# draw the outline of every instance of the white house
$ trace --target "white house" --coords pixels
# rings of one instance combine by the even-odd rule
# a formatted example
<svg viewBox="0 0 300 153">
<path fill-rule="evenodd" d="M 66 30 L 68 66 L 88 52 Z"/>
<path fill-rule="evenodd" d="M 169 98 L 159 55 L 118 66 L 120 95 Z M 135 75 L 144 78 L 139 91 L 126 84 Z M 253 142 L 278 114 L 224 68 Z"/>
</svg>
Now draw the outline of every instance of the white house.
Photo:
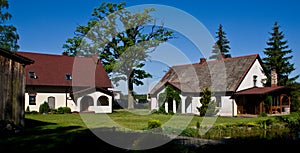
<svg viewBox="0 0 300 153">
<path fill-rule="evenodd" d="M 201 106 L 200 101 L 202 94 L 202 90 L 207 86 L 211 89 L 214 95 L 211 99 L 215 99 L 220 110 L 218 115 L 223 116 L 238 116 L 238 104 L 232 96 L 238 92 L 253 88 L 262 88 L 263 84 L 262 82 L 266 77 L 266 76 L 262 67 L 262 62 L 258 54 L 251 55 L 215 60 L 207 61 L 203 58 L 201 58 L 199 63 L 183 65 L 172 66 L 160 81 L 158 84 L 156 84 L 149 94 L 151 99 L 151 110 L 158 109 L 163 104 L 159 104 L 158 97 L 160 93 L 164 92 L 166 85 L 170 85 L 180 92 L 181 101 L 180 106 L 177 106 L 174 100 L 170 102 L 165 102 L 165 108 L 167 112 L 171 110 L 178 113 L 184 113 L 199 114 L 197 107 Z"/>
<path fill-rule="evenodd" d="M 89 57 L 73 57 L 62 55 L 43 54 L 28 52 L 18 52 L 18 54 L 28 58 L 32 59 L 36 62 L 26 68 L 26 78 L 25 101 L 25 108 L 29 107 L 31 111 L 38 111 L 41 104 L 48 101 L 49 106 L 56 109 L 60 107 L 70 107 L 72 111 L 81 112 L 112 113 L 112 107 L 113 93 L 107 89 L 112 88 L 111 82 L 100 61 L 97 56 Z"/>
</svg>

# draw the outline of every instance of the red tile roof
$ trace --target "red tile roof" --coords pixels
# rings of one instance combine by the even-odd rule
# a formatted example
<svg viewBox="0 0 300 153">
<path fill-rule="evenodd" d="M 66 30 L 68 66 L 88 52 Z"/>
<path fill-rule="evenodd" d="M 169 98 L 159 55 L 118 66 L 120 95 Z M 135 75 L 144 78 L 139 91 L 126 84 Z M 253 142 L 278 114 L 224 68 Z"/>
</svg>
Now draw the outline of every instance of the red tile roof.
<svg viewBox="0 0 300 153">
<path fill-rule="evenodd" d="M 16 52 L 20 55 L 26 57 L 35 61 L 35 63 L 27 66 L 26 69 L 26 85 L 47 86 L 64 86 L 88 87 L 109 88 L 113 86 L 107 74 L 102 65 L 100 59 L 96 64 L 94 58 L 80 57 L 73 57 L 61 55 L 46 54 L 26 52 Z M 33 79 L 29 77 L 29 71 L 35 72 L 38 78 L 37 79 Z M 65 75 L 69 73 L 72 77 L 72 80 L 67 80 Z"/>
<path fill-rule="evenodd" d="M 235 93 L 235 95 L 260 95 L 269 93 L 281 90 L 287 90 L 288 88 L 289 87 L 282 86 L 279 86 L 275 87 L 255 87 L 243 90 Z"/>
</svg>

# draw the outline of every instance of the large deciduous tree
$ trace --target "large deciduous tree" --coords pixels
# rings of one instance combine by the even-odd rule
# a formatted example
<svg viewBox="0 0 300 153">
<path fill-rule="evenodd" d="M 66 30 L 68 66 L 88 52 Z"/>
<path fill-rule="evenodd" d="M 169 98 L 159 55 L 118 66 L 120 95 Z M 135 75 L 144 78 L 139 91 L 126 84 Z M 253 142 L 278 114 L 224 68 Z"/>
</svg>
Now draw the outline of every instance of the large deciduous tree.
<svg viewBox="0 0 300 153">
<path fill-rule="evenodd" d="M 6 21 L 10 20 L 12 16 L 7 10 L 9 8 L 9 4 L 7 0 L 0 0 L 0 47 L 4 49 L 11 50 L 15 50 L 19 49 L 18 42 L 19 36 L 16 31 L 16 27 L 15 27 L 12 25 L 6 24 Z"/>
<path fill-rule="evenodd" d="M 291 55 L 292 51 L 287 44 L 287 40 L 284 40 L 284 35 L 282 31 L 280 31 L 279 26 L 277 22 L 275 22 L 271 32 L 270 33 L 270 37 L 267 42 L 267 46 L 263 52 L 266 56 L 262 59 L 263 61 L 263 65 L 266 71 L 267 79 L 265 83 L 265 86 L 270 86 L 271 84 L 271 71 L 272 69 L 276 69 L 277 77 L 277 81 L 279 86 L 287 86 L 292 85 L 299 76 L 299 75 L 292 77 L 289 75 L 295 70 L 294 66 L 295 65 L 289 61 L 294 57 Z"/>
<path fill-rule="evenodd" d="M 209 58 L 210 59 L 217 59 L 219 60 L 223 58 L 231 58 L 231 54 L 229 52 L 230 48 L 231 49 L 229 45 L 230 41 L 225 37 L 227 37 L 226 34 L 223 29 L 223 27 L 220 23 L 218 31 L 215 33 L 217 34 L 216 36 L 217 40 L 214 45 L 213 47 L 212 54 Z"/>
<path fill-rule="evenodd" d="M 144 70 L 145 62 L 150 58 L 149 54 L 154 51 L 160 44 L 173 38 L 173 32 L 167 29 L 162 25 L 156 25 L 155 20 L 150 14 L 156 9 L 152 8 L 146 8 L 141 12 L 132 12 L 125 8 L 126 4 L 125 2 L 117 4 L 103 2 L 100 6 L 94 9 L 91 20 L 85 25 L 77 26 L 74 38 L 69 38 L 63 46 L 65 50 L 63 54 L 73 56 L 90 56 L 97 54 L 101 60 L 104 67 L 113 82 L 115 82 L 117 86 L 119 81 L 123 80 L 127 81 L 128 95 L 128 109 L 134 109 L 133 98 L 133 86 L 134 84 L 138 86 L 143 84 L 142 80 L 153 76 Z"/>
</svg>

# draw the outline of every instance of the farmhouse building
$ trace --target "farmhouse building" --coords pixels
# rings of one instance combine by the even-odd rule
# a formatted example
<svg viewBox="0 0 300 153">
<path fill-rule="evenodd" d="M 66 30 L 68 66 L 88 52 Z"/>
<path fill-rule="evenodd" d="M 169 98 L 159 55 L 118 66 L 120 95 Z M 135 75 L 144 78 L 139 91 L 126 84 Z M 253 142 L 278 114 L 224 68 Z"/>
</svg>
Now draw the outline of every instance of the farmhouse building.
<svg viewBox="0 0 300 153">
<path fill-rule="evenodd" d="M 176 113 L 200 114 L 197 108 L 201 106 L 200 100 L 203 94 L 202 91 L 205 87 L 209 87 L 213 93 L 212 100 L 216 101 L 219 111 L 217 115 L 222 116 L 236 116 L 246 114 L 253 114 L 257 115 L 263 113 L 263 112 L 271 114 L 289 114 L 290 100 L 289 90 L 287 87 L 277 86 L 276 77 L 276 72 L 273 73 L 275 79 L 271 87 L 264 87 L 263 82 L 266 78 L 261 59 L 258 54 L 249 55 L 230 58 L 225 58 L 218 60 L 207 61 L 203 58 L 197 63 L 182 65 L 172 66 L 169 70 L 163 77 L 154 87 L 149 94 L 151 101 L 151 110 L 156 110 L 163 106 L 167 112 L 172 111 Z M 167 85 L 171 86 L 180 93 L 181 102 L 177 105 L 175 100 L 159 102 L 159 95 L 164 92 Z M 271 97 L 270 104 L 266 102 L 267 97 Z"/>
<path fill-rule="evenodd" d="M 29 65 L 34 63 L 34 61 L 30 59 L 7 50 L 0 49 L 0 83 L 1 81 L 0 88 L 0 121 L 6 121 L 12 122 L 17 126 L 24 126 L 24 112 L 25 108 L 24 104 L 25 95 L 24 97 L 25 91 L 25 67 Z"/>
<path fill-rule="evenodd" d="M 38 111 L 41 104 L 47 102 L 51 108 L 56 109 L 60 107 L 70 107 L 72 112 L 84 112 L 107 113 L 112 113 L 112 106 L 113 94 L 109 89 L 112 85 L 110 80 L 100 61 L 97 56 L 89 57 L 78 57 L 62 55 L 44 54 L 28 52 L 18 52 L 18 54 L 29 58 L 35 60 L 35 63 L 27 67 L 26 68 L 26 79 L 25 108 L 29 107 L 29 111 Z"/>
</svg>

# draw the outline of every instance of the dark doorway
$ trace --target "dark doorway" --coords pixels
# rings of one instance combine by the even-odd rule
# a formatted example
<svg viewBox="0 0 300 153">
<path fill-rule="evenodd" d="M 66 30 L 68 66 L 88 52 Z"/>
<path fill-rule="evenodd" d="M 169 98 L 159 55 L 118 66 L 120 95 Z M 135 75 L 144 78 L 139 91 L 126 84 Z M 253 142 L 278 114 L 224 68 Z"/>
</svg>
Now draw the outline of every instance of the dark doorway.
<svg viewBox="0 0 300 153">
<path fill-rule="evenodd" d="M 93 98 L 89 96 L 85 96 L 81 99 L 80 104 L 80 111 L 83 112 L 88 111 L 88 107 L 91 106 L 95 105 L 93 103 Z"/>
</svg>

